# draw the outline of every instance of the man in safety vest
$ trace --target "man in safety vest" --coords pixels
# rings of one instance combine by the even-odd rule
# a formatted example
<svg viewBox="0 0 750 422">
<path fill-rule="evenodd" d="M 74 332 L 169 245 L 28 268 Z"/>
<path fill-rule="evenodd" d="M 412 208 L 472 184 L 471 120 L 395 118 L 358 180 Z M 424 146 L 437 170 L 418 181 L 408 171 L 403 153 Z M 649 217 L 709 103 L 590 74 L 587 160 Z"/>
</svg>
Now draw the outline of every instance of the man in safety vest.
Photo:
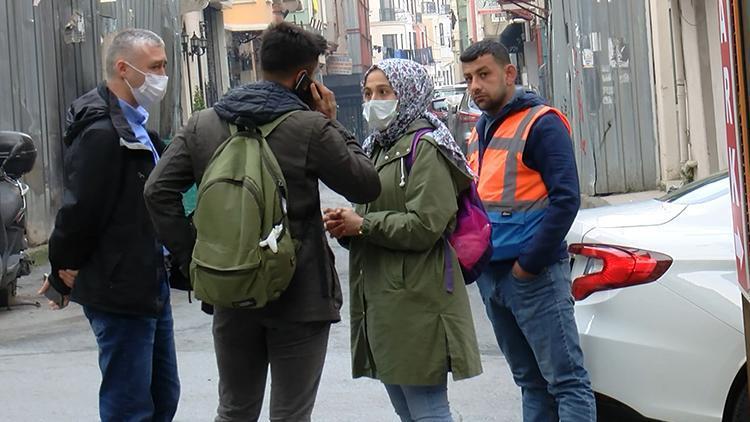
<svg viewBox="0 0 750 422">
<path fill-rule="evenodd" d="M 469 47 L 460 57 L 471 98 L 483 113 L 469 139 L 467 147 L 468 160 L 478 179 L 478 191 L 492 222 L 493 257 L 491 265 L 477 281 L 499 344 L 510 366 L 516 383 L 522 390 L 524 421 L 596 421 L 596 406 L 588 374 L 585 369 L 574 315 L 569 262 L 564 239 L 578 211 L 580 204 L 579 186 L 569 123 L 561 112 L 547 105 L 537 94 L 514 85 L 518 73 L 504 45 L 492 40 L 484 40 Z"/>
</svg>

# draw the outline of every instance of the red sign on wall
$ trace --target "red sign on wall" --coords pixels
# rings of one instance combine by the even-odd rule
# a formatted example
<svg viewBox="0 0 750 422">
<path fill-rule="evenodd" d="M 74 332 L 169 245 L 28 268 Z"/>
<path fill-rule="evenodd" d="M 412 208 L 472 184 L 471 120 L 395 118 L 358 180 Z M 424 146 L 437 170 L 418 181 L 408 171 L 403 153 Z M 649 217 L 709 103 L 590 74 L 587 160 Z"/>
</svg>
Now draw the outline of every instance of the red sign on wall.
<svg viewBox="0 0 750 422">
<path fill-rule="evenodd" d="M 743 154 L 748 153 L 738 141 L 737 120 L 736 86 L 736 76 L 734 70 L 732 51 L 733 35 L 732 4 L 733 0 L 719 0 L 719 15 L 723 86 L 728 159 L 728 166 L 730 181 L 730 192 L 733 222 L 733 235 L 736 258 L 738 281 L 745 295 L 750 299 L 750 286 L 748 274 L 747 255 L 747 228 L 748 224 L 746 210 L 747 204 L 745 199 Z"/>
</svg>

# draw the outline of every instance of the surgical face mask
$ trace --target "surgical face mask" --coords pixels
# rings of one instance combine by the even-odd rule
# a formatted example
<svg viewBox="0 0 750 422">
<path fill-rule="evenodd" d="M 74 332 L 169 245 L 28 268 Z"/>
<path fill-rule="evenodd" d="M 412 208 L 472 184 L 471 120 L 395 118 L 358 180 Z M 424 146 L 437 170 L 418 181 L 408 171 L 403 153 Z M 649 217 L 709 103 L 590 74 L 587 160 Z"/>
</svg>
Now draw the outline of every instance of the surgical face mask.
<svg viewBox="0 0 750 422">
<path fill-rule="evenodd" d="M 145 79 L 143 84 L 135 89 L 126 79 L 125 82 L 130 87 L 135 99 L 139 105 L 147 109 L 149 109 L 155 104 L 159 103 L 164 97 L 166 93 L 169 78 L 165 75 L 159 75 L 151 73 L 145 73 L 127 62 L 124 62 L 129 66 L 138 72 L 144 75 Z"/>
<path fill-rule="evenodd" d="M 398 100 L 371 100 L 363 104 L 363 116 L 368 122 L 369 129 L 383 131 L 393 122 L 397 115 Z"/>
</svg>

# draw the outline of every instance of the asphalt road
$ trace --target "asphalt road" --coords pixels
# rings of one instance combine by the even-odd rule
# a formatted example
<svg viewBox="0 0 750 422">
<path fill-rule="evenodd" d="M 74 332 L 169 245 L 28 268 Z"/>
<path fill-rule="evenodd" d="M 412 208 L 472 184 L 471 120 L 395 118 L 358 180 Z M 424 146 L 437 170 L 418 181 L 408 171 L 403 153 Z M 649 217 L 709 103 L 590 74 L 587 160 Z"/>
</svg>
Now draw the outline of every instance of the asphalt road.
<svg viewBox="0 0 750 422">
<path fill-rule="evenodd" d="M 79 306 L 74 304 L 59 312 L 32 305 L 36 302 L 47 302 L 36 294 L 43 273 L 50 268 L 40 265 L 31 275 L 20 280 L 18 304 L 9 311 L 0 310 L 0 421 L 98 421 L 97 393 L 100 380 L 95 339 Z M 332 241 L 344 293 L 343 320 L 332 328 L 327 359 L 312 421 L 331 422 L 362 422 L 398 421 L 382 386 L 378 381 L 362 379 L 352 380 L 350 370 L 348 304 L 348 253 Z M 172 301 L 182 394 L 176 421 L 212 421 L 217 403 L 217 373 L 210 330 L 211 318 L 200 311 L 199 303 L 188 304 L 186 292 L 173 291 Z M 506 361 L 499 351 L 476 287 L 472 284 L 470 291 L 473 312 L 482 355 L 484 374 L 472 379 L 449 384 L 449 396 L 456 421 L 521 421 L 520 393 L 513 383 Z M 324 188 L 321 193 L 323 207 L 345 206 L 347 201 Z M 262 420 L 269 420 L 266 408 Z"/>
</svg>

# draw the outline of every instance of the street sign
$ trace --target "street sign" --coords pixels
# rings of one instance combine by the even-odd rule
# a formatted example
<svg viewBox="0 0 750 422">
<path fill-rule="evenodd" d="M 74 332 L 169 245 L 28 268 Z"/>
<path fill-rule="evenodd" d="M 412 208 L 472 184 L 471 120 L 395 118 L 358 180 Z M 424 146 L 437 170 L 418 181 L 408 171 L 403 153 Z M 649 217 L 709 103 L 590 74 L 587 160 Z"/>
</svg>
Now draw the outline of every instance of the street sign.
<svg viewBox="0 0 750 422">
<path fill-rule="evenodd" d="M 326 70 L 327 74 L 332 75 L 352 75 L 353 63 L 351 57 L 343 55 L 329 55 L 326 60 Z"/>
<path fill-rule="evenodd" d="M 745 173 L 744 156 L 750 152 L 747 148 L 748 139 L 738 143 L 738 113 L 736 93 L 737 89 L 736 73 L 733 60 L 734 26 L 732 0 L 720 0 L 719 9 L 720 38 L 721 46 L 723 91 L 727 142 L 728 166 L 730 181 L 730 190 L 733 224 L 733 237 L 737 269 L 738 281 L 746 297 L 750 300 L 750 278 L 748 274 L 748 233 L 747 198 L 745 194 Z"/>
</svg>

